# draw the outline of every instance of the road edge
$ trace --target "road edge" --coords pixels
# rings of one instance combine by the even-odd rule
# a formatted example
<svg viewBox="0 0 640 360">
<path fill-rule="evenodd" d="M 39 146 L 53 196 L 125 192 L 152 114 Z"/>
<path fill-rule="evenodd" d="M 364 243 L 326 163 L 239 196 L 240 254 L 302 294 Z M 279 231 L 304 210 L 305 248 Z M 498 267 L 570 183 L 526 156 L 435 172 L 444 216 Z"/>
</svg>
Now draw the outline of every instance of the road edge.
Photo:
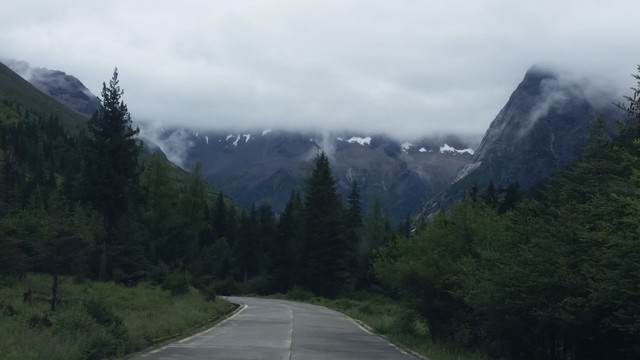
<svg viewBox="0 0 640 360">
<path fill-rule="evenodd" d="M 115 358 L 112 360 L 124 360 L 156 351 L 174 342 L 183 341 L 190 339 L 208 331 L 222 324 L 242 311 L 246 307 L 229 301 L 225 299 L 223 299 L 232 305 L 232 308 L 227 312 L 219 316 L 215 316 L 189 328 L 183 330 L 175 334 L 170 335 L 157 339 L 153 339 L 150 345 L 139 351 L 123 355 L 122 357 Z"/>
</svg>

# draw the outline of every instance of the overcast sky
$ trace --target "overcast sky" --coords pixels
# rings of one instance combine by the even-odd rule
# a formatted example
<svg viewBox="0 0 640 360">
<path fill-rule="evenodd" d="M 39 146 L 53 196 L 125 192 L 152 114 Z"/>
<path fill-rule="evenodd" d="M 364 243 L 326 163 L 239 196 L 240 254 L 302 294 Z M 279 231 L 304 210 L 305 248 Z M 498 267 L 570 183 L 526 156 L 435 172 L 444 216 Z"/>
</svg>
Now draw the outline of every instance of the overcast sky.
<svg viewBox="0 0 640 360">
<path fill-rule="evenodd" d="M 384 0 L 272 0 L 199 0 L 176 0 L 38 1 L 5 1 L 0 12 L 0 57 L 29 61 L 31 66 L 62 70 L 79 78 L 96 95 L 117 65 L 126 101 L 134 119 L 174 124 L 224 128 L 312 127 L 362 129 L 361 133 L 382 132 L 404 137 L 441 132 L 483 134 L 531 65 L 549 65 L 612 84 L 621 93 L 627 94 L 640 60 L 640 44 L 637 38 L 640 21 L 640 1 L 634 0 L 486 0 Z"/>
</svg>

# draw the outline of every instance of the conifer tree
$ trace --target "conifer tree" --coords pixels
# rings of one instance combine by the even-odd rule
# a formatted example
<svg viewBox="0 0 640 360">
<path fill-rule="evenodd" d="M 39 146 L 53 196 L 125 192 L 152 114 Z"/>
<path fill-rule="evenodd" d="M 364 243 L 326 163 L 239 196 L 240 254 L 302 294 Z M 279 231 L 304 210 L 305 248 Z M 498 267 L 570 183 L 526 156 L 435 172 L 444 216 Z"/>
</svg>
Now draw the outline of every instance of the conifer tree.
<svg viewBox="0 0 640 360">
<path fill-rule="evenodd" d="M 214 237 L 217 238 L 225 237 L 227 230 L 226 226 L 227 218 L 226 220 L 227 212 L 226 207 L 224 201 L 224 195 L 222 191 L 220 191 L 217 196 L 216 201 L 213 207 L 212 216 L 212 222 Z"/>
<path fill-rule="evenodd" d="M 171 177 L 171 169 L 169 163 L 160 156 L 154 155 L 143 173 L 141 177 L 141 187 L 144 193 L 144 205 L 142 209 L 142 220 L 145 226 L 147 235 L 146 246 L 149 259 L 154 262 L 160 259 L 169 264 L 173 255 L 169 245 L 172 240 L 179 221 L 177 189 L 175 183 Z"/>
<path fill-rule="evenodd" d="M 82 179 L 82 183 L 86 199 L 102 214 L 103 222 L 100 244 L 100 257 L 97 276 L 101 279 L 106 279 L 108 275 L 109 257 L 109 247 L 118 218 L 124 213 L 137 188 L 139 171 L 138 158 L 142 148 L 137 138 L 139 128 L 133 128 L 130 114 L 126 105 L 122 100 L 123 92 L 119 85 L 117 67 L 108 85 L 103 83 L 100 102 L 101 106 L 93 115 L 87 124 L 87 132 L 84 137 L 84 153 Z"/>
<path fill-rule="evenodd" d="M 208 217 L 208 204 L 207 200 L 208 192 L 208 186 L 201 173 L 201 165 L 198 161 L 194 167 L 188 181 L 185 191 L 182 195 L 181 200 L 182 223 L 181 224 L 182 234 L 181 239 L 171 239 L 175 243 L 172 248 L 178 248 L 181 255 L 180 260 L 187 263 L 194 259 L 197 254 L 198 248 L 203 234 L 209 225 L 207 221 Z"/>
<path fill-rule="evenodd" d="M 332 175 L 327 156 L 322 152 L 315 159 L 313 172 L 311 177 L 306 184 L 304 206 L 306 257 L 307 261 L 306 274 L 306 285 L 317 294 L 331 298 L 337 296 L 343 289 L 348 277 L 348 271 L 346 261 L 347 249 L 344 233 L 344 210 L 339 196 L 336 191 L 335 181 Z"/>
<path fill-rule="evenodd" d="M 292 285 L 300 283 L 298 276 L 304 260 L 301 247 L 302 243 L 303 226 L 301 213 L 302 209 L 302 204 L 299 193 L 293 192 L 277 224 L 276 232 L 273 242 L 273 253 L 271 257 L 271 268 L 269 272 L 272 277 L 273 287 L 274 291 L 283 293 L 290 289 Z"/>
<path fill-rule="evenodd" d="M 240 217 L 238 235 L 235 244 L 234 252 L 237 260 L 240 274 L 243 283 L 246 283 L 249 277 L 257 274 L 259 267 L 258 251 L 257 247 L 258 241 L 258 212 L 254 205 L 249 214 L 243 212 Z"/>
</svg>

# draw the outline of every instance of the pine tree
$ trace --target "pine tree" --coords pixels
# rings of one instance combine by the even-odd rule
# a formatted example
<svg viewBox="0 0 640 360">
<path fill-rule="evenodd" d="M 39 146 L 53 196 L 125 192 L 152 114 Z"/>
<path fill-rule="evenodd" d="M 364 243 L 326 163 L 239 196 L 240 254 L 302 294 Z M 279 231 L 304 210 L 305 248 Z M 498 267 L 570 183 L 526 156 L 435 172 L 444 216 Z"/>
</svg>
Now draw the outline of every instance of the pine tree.
<svg viewBox="0 0 640 360">
<path fill-rule="evenodd" d="M 133 129 L 130 114 L 126 105 L 122 100 L 123 92 L 119 86 L 118 73 L 116 67 L 108 86 L 104 82 L 101 94 L 101 106 L 93 115 L 87 124 L 87 132 L 84 137 L 84 152 L 82 182 L 85 198 L 102 214 L 103 222 L 100 244 L 100 258 L 98 272 L 98 279 L 106 279 L 108 275 L 109 257 L 109 248 L 118 218 L 124 213 L 137 188 L 139 171 L 138 158 L 142 148 L 137 139 L 139 128 Z"/>
<path fill-rule="evenodd" d="M 347 248 L 344 233 L 344 210 L 339 196 L 336 191 L 335 181 L 332 175 L 327 156 L 322 152 L 315 159 L 313 172 L 311 177 L 306 184 L 304 206 L 305 232 L 305 238 L 307 266 L 305 271 L 306 285 L 317 294 L 331 298 L 336 296 L 344 289 L 348 276 L 348 270 L 346 262 Z"/>
<path fill-rule="evenodd" d="M 221 190 L 218 194 L 216 201 L 213 207 L 212 216 L 212 223 L 215 239 L 225 237 L 227 230 L 226 225 L 227 221 L 226 216 L 227 216 L 227 212 L 224 200 L 224 195 Z"/>
<path fill-rule="evenodd" d="M 302 268 L 302 264 L 304 260 L 303 255 L 302 243 L 303 233 L 302 204 L 299 193 L 293 192 L 277 224 L 276 233 L 274 237 L 273 246 L 274 251 L 271 257 L 271 268 L 269 272 L 273 280 L 273 291 L 284 293 L 294 285 L 298 285 L 300 282 L 298 269 Z"/>
<path fill-rule="evenodd" d="M 630 87 L 633 92 L 631 96 L 624 96 L 624 98 L 628 103 L 628 105 L 618 104 L 618 107 L 625 111 L 627 114 L 627 125 L 632 126 L 636 128 L 636 136 L 640 138 L 640 65 L 637 66 L 638 74 L 632 74 L 633 78 L 637 81 L 637 87 Z"/>
<path fill-rule="evenodd" d="M 347 201 L 345 234 L 347 247 L 346 250 L 346 264 L 351 277 L 358 274 L 360 269 L 360 264 L 359 247 L 361 244 L 363 222 L 362 215 L 362 208 L 359 187 L 357 181 L 353 180 Z"/>
<path fill-rule="evenodd" d="M 243 283 L 246 283 L 249 277 L 256 275 L 259 269 L 258 246 L 258 215 L 257 210 L 254 205 L 249 214 L 243 212 L 240 217 L 239 226 L 240 224 L 234 249 L 235 257 L 238 263 L 239 271 Z"/>
</svg>

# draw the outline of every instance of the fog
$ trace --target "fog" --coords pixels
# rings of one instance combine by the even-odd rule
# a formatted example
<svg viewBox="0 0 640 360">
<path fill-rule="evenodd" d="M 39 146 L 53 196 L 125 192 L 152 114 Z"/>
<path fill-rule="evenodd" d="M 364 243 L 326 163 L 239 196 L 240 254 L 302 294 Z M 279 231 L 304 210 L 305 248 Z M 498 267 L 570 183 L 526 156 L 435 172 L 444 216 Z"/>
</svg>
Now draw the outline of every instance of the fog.
<svg viewBox="0 0 640 360">
<path fill-rule="evenodd" d="M 438 1 L 433 0 L 301 1 L 288 0 L 198 1 L 136 1 L 114 0 L 100 3 L 65 0 L 56 2 L 28 0 L 4 4 L 0 17 L 0 56 L 28 61 L 31 65 L 64 71 L 79 78 L 96 95 L 117 65 L 126 101 L 134 119 L 160 126 L 185 126 L 206 129 L 307 129 L 315 131 L 347 130 L 363 135 L 378 133 L 409 139 L 435 133 L 483 134 L 531 65 L 550 67 L 576 79 L 584 78 L 622 95 L 635 83 L 631 77 L 640 61 L 640 48 L 631 40 L 636 33 L 640 2 L 628 0 L 596 1 Z"/>
</svg>

